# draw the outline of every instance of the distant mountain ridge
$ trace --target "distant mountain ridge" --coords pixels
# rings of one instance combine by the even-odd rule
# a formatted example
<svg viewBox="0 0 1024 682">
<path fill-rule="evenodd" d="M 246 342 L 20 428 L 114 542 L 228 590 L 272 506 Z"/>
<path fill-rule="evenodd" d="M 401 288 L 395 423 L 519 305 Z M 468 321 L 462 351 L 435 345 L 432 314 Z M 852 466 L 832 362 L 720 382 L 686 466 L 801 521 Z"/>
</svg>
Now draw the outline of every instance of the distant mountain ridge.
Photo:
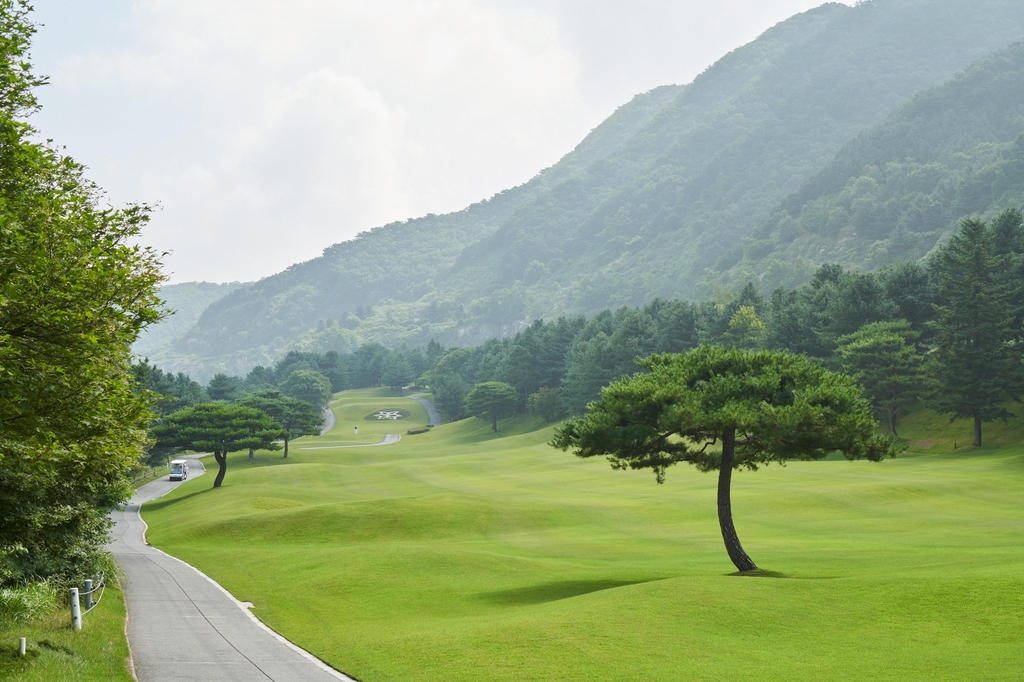
<svg viewBox="0 0 1024 682">
<path fill-rule="evenodd" d="M 868 267 L 926 252 L 949 226 L 951 213 L 942 214 L 942 226 L 902 229 L 918 245 L 909 247 L 881 227 L 868 238 L 847 225 L 811 230 L 801 211 L 811 202 L 823 205 L 865 169 L 856 149 L 873 158 L 875 127 L 888 125 L 893 136 L 914 137 L 916 127 L 892 128 L 901 111 L 912 111 L 917 93 L 940 85 L 973 63 L 1024 38 L 1024 2 L 1005 0 L 877 0 L 852 7 L 831 3 L 781 22 L 753 42 L 726 55 L 687 86 L 668 86 L 637 96 L 587 136 L 573 152 L 529 182 L 457 213 L 387 225 L 326 249 L 324 255 L 237 290 L 210 305 L 192 328 L 154 359 L 162 365 L 202 375 L 222 368 L 237 373 L 278 356 L 299 338 L 322 349 L 349 331 L 360 339 L 385 343 L 424 343 L 432 337 L 449 344 L 466 344 L 514 332 L 534 318 L 582 313 L 664 297 L 704 297 L 716 286 L 751 278 L 764 284 L 796 284 L 824 257 Z M 1008 149 L 980 150 L 973 144 L 980 169 L 996 162 Z M 1004 145 L 1017 120 L 998 122 L 1005 134 L 990 144 Z M 950 155 L 967 153 L 956 142 L 946 145 Z M 1005 75 L 1023 92 L 1024 87 L 1011 68 Z"/>
</svg>

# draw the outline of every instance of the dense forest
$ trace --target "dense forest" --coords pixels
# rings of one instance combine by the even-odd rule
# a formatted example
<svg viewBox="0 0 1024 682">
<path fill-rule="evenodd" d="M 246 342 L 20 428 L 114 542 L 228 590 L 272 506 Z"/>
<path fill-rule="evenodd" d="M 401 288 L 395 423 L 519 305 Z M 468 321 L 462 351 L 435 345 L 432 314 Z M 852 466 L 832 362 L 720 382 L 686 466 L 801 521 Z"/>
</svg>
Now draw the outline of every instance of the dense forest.
<svg viewBox="0 0 1024 682">
<path fill-rule="evenodd" d="M 684 352 L 705 344 L 792 351 L 860 378 L 880 417 L 896 434 L 899 411 L 920 400 L 957 417 L 977 417 L 980 441 L 980 422 L 1005 414 L 1002 403 L 1016 397 L 1024 386 L 1020 354 L 1014 355 L 1024 319 L 1024 214 L 1011 207 L 990 221 L 966 220 L 954 238 L 923 263 L 905 260 L 864 274 L 833 263 L 818 267 L 807 284 L 794 288 L 779 287 L 766 297 L 751 281 L 736 290 L 722 286 L 705 302 L 657 299 L 643 306 L 606 310 L 594 315 L 535 322 L 511 337 L 495 338 L 471 348 L 446 348 L 432 340 L 423 348 L 389 349 L 371 342 L 350 353 L 290 352 L 271 367 L 257 366 L 243 377 L 218 374 L 203 388 L 183 374 L 172 376 L 144 363 L 137 366 L 138 378 L 150 389 L 175 398 L 163 404 L 165 414 L 208 400 L 235 400 L 246 394 L 285 386 L 298 375 L 321 374 L 333 391 L 387 385 L 399 393 L 414 382 L 429 386 L 444 417 L 453 421 L 474 413 L 467 399 L 475 386 L 497 382 L 511 387 L 507 414 L 534 412 L 550 422 L 583 411 L 613 379 L 639 371 L 637 360 L 652 354 Z M 958 398 L 959 392 L 982 375 L 987 376 L 983 397 Z"/>
<path fill-rule="evenodd" d="M 234 291 L 209 305 L 189 331 L 147 353 L 162 366 L 206 380 L 218 371 L 243 374 L 256 365 L 270 365 L 290 351 L 348 353 L 361 342 L 420 345 L 433 338 L 447 345 L 467 345 L 516 334 L 534 319 L 554 320 L 662 299 L 707 299 L 719 287 L 753 281 L 762 295 L 808 282 L 820 263 L 835 262 L 861 270 L 927 255 L 968 214 L 991 216 L 1007 206 L 1022 206 L 1018 136 L 1024 132 L 1019 84 L 1022 48 L 1010 46 L 1024 34 L 1024 5 L 1014 0 L 873 0 L 851 7 L 831 3 L 791 18 L 722 58 L 688 85 L 658 88 L 624 105 L 559 162 L 529 182 L 459 212 L 380 227 L 326 249 L 323 256 Z"/>
</svg>

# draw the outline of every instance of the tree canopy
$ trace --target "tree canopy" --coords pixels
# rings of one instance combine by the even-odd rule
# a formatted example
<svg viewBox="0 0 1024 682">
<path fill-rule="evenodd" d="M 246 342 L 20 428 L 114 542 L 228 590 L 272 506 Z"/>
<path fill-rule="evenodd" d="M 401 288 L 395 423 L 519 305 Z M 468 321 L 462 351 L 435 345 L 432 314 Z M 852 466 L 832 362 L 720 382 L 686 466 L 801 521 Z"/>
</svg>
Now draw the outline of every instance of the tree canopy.
<svg viewBox="0 0 1024 682">
<path fill-rule="evenodd" d="M 897 414 L 909 403 L 926 395 L 929 387 L 929 378 L 925 371 L 925 358 L 917 352 L 914 342 L 919 336 L 904 319 L 899 321 L 870 323 L 854 333 L 840 338 L 837 352 L 843 369 L 858 379 L 864 386 L 867 394 L 874 406 L 886 414 L 889 428 L 893 435 L 897 435 Z"/>
<path fill-rule="evenodd" d="M 861 388 L 851 377 L 826 370 L 804 357 L 781 351 L 753 351 L 705 345 L 687 353 L 654 355 L 638 363 L 648 371 L 619 379 L 606 388 L 584 417 L 572 419 L 557 430 L 552 445 L 565 450 L 572 448 L 579 457 L 607 456 L 614 468 L 652 469 L 659 483 L 663 482 L 667 468 L 681 461 L 692 464 L 702 471 L 719 470 L 718 509 L 721 529 L 729 557 L 740 571 L 756 570 L 757 566 L 744 552 L 733 525 L 730 493 L 732 469 L 754 469 L 772 462 L 821 459 L 837 450 L 850 459 L 864 458 L 875 461 L 896 454 L 892 441 L 876 436 L 870 406 L 861 395 Z"/>
<path fill-rule="evenodd" d="M 1011 416 L 1004 405 L 1009 400 L 1018 396 L 1024 380 L 1020 353 L 1015 340 L 1021 329 L 1013 327 L 1020 313 L 1014 302 L 1020 291 L 1020 282 L 1007 283 L 1002 276 L 1012 264 L 1010 257 L 994 255 L 994 236 L 983 220 L 975 219 L 964 220 L 961 228 L 940 251 L 938 256 L 940 284 L 939 290 L 946 303 L 935 308 L 937 378 L 941 388 L 936 404 L 937 409 L 958 418 L 972 418 L 974 422 L 974 446 L 982 445 L 982 421 Z"/>
<path fill-rule="evenodd" d="M 240 405 L 221 403 L 204 403 L 176 412 L 165 418 L 152 429 L 152 435 L 161 445 L 212 452 L 219 467 L 213 487 L 220 487 L 226 474 L 228 453 L 248 448 L 277 449 L 273 441 L 288 437 L 289 432 L 271 417 L 257 409 Z"/>
<path fill-rule="evenodd" d="M 288 448 L 290 439 L 306 436 L 319 436 L 324 423 L 324 415 L 308 402 L 286 396 L 275 390 L 266 390 L 250 394 L 244 394 L 237 399 L 236 404 L 257 409 L 273 418 L 289 434 L 284 437 L 284 458 L 288 458 Z"/>
<path fill-rule="evenodd" d="M 331 381 L 325 376 L 319 372 L 307 369 L 294 370 L 284 382 L 280 383 L 278 387 L 283 394 L 309 403 L 318 409 L 326 407 L 332 395 L 332 388 Z"/>
<path fill-rule="evenodd" d="M 517 394 L 515 388 L 504 382 L 491 381 L 478 384 L 470 391 L 465 400 L 466 409 L 469 414 L 492 422 L 492 431 L 497 431 L 497 420 L 512 413 L 517 403 Z"/>
<path fill-rule="evenodd" d="M 160 254 L 136 244 L 150 211 L 145 205 L 109 208 L 101 191 L 84 176 L 84 168 L 54 147 L 35 141 L 41 137 L 24 119 L 39 108 L 32 89 L 46 81 L 32 74 L 27 47 L 34 31 L 26 3 L 9 0 L 0 3 L 0 583 L 56 575 L 69 578 L 90 571 L 100 557 L 109 524 L 107 513 L 128 499 L 132 490 L 125 477 L 143 453 L 153 394 L 137 390 L 130 364 L 130 347 L 142 329 L 162 316 L 156 289 L 161 280 Z"/>
</svg>

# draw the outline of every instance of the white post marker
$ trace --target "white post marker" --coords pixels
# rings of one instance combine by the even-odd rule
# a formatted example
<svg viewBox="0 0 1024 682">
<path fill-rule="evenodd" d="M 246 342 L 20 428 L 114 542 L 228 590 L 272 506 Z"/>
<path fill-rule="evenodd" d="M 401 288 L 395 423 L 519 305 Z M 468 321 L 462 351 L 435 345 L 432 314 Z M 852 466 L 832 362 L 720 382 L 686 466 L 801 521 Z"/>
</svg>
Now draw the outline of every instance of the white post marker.
<svg viewBox="0 0 1024 682">
<path fill-rule="evenodd" d="M 26 654 L 26 638 L 22 636 L 19 640 L 19 654 L 24 657 Z"/>
<path fill-rule="evenodd" d="M 70 588 L 71 598 L 72 623 L 73 627 L 76 631 L 81 631 L 82 627 L 82 619 L 79 598 L 79 592 L 78 588 Z"/>
<path fill-rule="evenodd" d="M 92 609 L 93 603 L 93 582 L 91 579 L 87 579 L 84 581 L 85 599 L 85 609 L 87 612 Z"/>
</svg>

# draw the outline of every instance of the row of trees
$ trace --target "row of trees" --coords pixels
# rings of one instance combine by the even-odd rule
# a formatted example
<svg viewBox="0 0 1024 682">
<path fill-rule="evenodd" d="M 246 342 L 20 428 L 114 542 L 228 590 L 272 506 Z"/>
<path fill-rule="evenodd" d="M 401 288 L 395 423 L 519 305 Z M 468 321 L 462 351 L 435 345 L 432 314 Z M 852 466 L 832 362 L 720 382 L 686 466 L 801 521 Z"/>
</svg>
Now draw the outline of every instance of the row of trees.
<svg viewBox="0 0 1024 682">
<path fill-rule="evenodd" d="M 1008 209 L 988 224 L 978 219 L 965 220 L 960 230 L 925 263 L 902 262 L 873 273 L 851 272 L 831 263 L 819 267 L 808 284 L 794 289 L 779 288 L 766 299 L 751 282 L 738 291 L 719 290 L 711 301 L 656 300 L 642 307 L 604 311 L 593 317 L 537 321 L 510 339 L 494 339 L 473 348 L 444 348 L 432 341 L 425 349 L 387 349 L 377 344 L 365 344 L 351 354 L 289 353 L 272 368 L 256 367 L 245 378 L 216 375 L 206 390 L 210 396 L 230 399 L 239 392 L 273 388 L 314 402 L 308 393 L 300 395 L 289 386 L 293 376 L 316 377 L 333 391 L 374 386 L 402 387 L 415 382 L 431 386 L 437 407 L 448 421 L 475 414 L 478 405 L 466 401 L 476 385 L 497 382 L 511 386 L 513 397 L 501 415 L 532 412 L 551 422 L 571 414 L 580 415 L 612 380 L 639 371 L 638 358 L 693 349 L 707 342 L 747 349 L 787 350 L 810 358 L 830 369 L 855 374 L 863 384 L 878 416 L 897 434 L 899 414 L 909 405 L 923 400 L 943 413 L 976 421 L 975 443 L 981 444 L 981 423 L 1009 415 L 1005 407 L 1024 385 L 1020 353 L 1024 305 L 1024 220 L 1019 210 Z M 188 386 L 187 377 L 173 377 L 175 386 Z"/>
<path fill-rule="evenodd" d="M 601 312 L 593 318 L 537 322 L 513 338 L 491 341 L 475 348 L 446 350 L 427 374 L 440 410 L 451 419 L 467 414 L 465 399 L 473 384 L 501 380 L 516 389 L 516 411 L 531 410 L 552 422 L 566 413 L 580 415 L 613 379 L 640 371 L 636 360 L 654 354 L 683 352 L 707 343 L 750 349 L 787 350 L 859 378 L 876 412 L 896 435 L 898 414 L 908 405 L 922 401 L 952 417 L 974 420 L 976 446 L 982 443 L 981 423 L 1010 415 L 1005 406 L 1017 398 L 1024 384 L 1022 359 L 1024 310 L 1024 218 L 1018 209 L 1008 209 L 989 224 L 979 219 L 964 220 L 960 230 L 925 263 L 899 263 L 875 273 L 855 273 L 831 264 L 820 266 L 808 284 L 795 289 L 779 288 L 766 300 L 751 283 L 737 292 L 719 291 L 715 299 L 701 303 L 656 300 L 643 307 Z"/>
</svg>

